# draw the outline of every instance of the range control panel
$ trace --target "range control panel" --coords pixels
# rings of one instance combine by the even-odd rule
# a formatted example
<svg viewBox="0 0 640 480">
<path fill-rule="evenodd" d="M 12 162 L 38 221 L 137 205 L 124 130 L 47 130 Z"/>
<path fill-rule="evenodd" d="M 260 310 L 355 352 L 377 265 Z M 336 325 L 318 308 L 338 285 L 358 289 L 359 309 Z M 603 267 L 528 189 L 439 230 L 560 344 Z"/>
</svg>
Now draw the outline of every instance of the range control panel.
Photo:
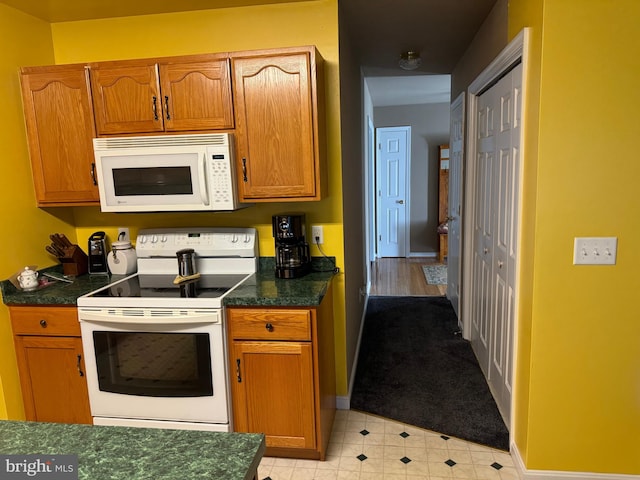
<svg viewBox="0 0 640 480">
<path fill-rule="evenodd" d="M 258 257 L 257 231 L 253 228 L 196 227 L 196 228 L 144 229 L 139 231 L 136 243 L 137 258 L 170 257 L 176 257 L 176 251 L 191 247 L 199 257 Z"/>
</svg>

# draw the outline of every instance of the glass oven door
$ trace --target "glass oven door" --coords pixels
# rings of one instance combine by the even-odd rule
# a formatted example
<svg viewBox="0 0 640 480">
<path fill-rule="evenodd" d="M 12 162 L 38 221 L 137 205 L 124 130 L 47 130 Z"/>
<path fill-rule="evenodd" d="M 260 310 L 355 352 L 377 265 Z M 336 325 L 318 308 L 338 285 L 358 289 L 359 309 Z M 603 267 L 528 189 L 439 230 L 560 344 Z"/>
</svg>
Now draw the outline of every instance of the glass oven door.
<svg viewBox="0 0 640 480">
<path fill-rule="evenodd" d="M 213 389 L 209 334 L 203 333 L 153 333 L 141 331 L 121 332 L 94 330 L 93 339 L 99 387 L 100 391 L 140 396 L 163 397 L 186 397 L 213 396 Z"/>
<path fill-rule="evenodd" d="M 154 309 L 146 316 L 139 318 L 127 316 L 127 309 L 78 308 L 79 314 L 91 411 L 94 417 L 180 422 L 201 422 L 209 424 L 229 424 L 226 351 L 223 333 L 221 309 L 200 309 L 191 312 L 166 310 Z"/>
</svg>

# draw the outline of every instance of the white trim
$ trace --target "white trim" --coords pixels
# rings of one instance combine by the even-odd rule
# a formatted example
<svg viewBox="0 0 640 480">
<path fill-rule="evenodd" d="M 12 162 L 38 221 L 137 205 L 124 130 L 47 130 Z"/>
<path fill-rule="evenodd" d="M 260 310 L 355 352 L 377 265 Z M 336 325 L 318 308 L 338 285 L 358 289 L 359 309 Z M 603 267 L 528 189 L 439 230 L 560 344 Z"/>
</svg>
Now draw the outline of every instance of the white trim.
<svg viewBox="0 0 640 480">
<path fill-rule="evenodd" d="M 357 365 L 359 357 L 362 337 L 369 299 L 369 287 L 363 299 L 364 304 L 364 308 L 361 316 L 359 333 L 354 358 L 354 362 L 351 371 L 349 380 L 348 393 L 347 397 L 341 396 L 336 398 L 336 408 L 348 410 L 350 409 L 350 400 L 352 393 L 357 369 Z"/>
<path fill-rule="evenodd" d="M 336 396 L 336 408 L 339 410 L 350 410 L 350 396 L 348 395 L 346 396 Z"/>
<path fill-rule="evenodd" d="M 438 254 L 437 252 L 411 252 L 405 256 L 408 257 L 424 257 L 435 258 L 439 255 Z"/>
<path fill-rule="evenodd" d="M 604 473 L 577 472 L 569 471 L 535 470 L 527 470 L 515 443 L 511 443 L 511 452 L 510 452 L 516 469 L 519 475 L 522 480 L 560 480 L 564 479 L 579 480 L 640 480 L 640 475 Z"/>
</svg>

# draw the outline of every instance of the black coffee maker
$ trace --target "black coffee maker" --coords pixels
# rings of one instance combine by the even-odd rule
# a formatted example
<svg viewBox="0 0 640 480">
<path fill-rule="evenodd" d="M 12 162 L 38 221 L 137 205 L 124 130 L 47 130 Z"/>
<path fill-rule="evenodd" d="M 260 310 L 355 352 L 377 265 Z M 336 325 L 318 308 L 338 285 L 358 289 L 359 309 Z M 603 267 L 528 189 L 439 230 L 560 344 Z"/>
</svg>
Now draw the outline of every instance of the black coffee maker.
<svg viewBox="0 0 640 480">
<path fill-rule="evenodd" d="M 311 260 L 309 246 L 306 241 L 305 226 L 305 214 L 301 213 L 286 213 L 284 214 L 274 215 L 272 219 L 273 233 L 275 241 L 275 248 L 276 276 L 279 278 L 295 278 L 303 276 L 310 272 L 311 268 Z"/>
</svg>

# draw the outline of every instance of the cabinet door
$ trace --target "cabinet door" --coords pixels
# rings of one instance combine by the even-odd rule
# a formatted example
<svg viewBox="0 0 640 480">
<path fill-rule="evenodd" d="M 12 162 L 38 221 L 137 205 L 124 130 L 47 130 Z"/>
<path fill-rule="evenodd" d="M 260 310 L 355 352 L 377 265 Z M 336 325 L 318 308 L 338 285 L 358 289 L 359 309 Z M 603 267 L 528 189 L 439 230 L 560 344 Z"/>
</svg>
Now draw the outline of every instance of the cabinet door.
<svg viewBox="0 0 640 480">
<path fill-rule="evenodd" d="M 93 103 L 98 135 L 156 132 L 164 130 L 160 92 L 160 87 L 157 66 L 155 62 L 151 61 L 145 64 L 126 64 L 112 63 L 91 65 L 91 83 L 93 95 Z"/>
<path fill-rule="evenodd" d="M 192 131 L 222 129 L 230 129 L 234 128 L 229 59 L 220 59 L 208 61 L 160 64 L 159 68 L 160 76 L 165 131 Z"/>
<path fill-rule="evenodd" d="M 316 447 L 316 438 L 314 408 L 312 347 L 310 343 L 284 342 L 234 342 L 232 348 L 232 359 L 235 375 L 231 379 L 234 410 L 234 430 L 241 432 L 265 432 L 267 447 L 273 447 L 312 449 Z"/>
<path fill-rule="evenodd" d="M 239 188 L 241 199 L 249 201 L 320 200 L 320 177 L 315 92 L 315 69 L 311 67 L 309 51 L 295 54 L 237 57 L 232 58 L 234 77 L 234 90 L 236 125 L 239 148 L 238 156 Z"/>
<path fill-rule="evenodd" d="M 27 420 L 66 423 L 92 423 L 84 367 L 81 337 L 15 336 L 18 364 Z"/>
<path fill-rule="evenodd" d="M 83 65 L 70 65 L 68 66 L 36 67 L 24 67 L 21 72 L 21 83 L 28 140 L 36 198 L 38 206 L 71 205 L 91 205 L 100 202 L 95 176 L 94 159 L 92 140 L 95 135 L 94 119 L 91 104 L 88 73 Z"/>
</svg>

